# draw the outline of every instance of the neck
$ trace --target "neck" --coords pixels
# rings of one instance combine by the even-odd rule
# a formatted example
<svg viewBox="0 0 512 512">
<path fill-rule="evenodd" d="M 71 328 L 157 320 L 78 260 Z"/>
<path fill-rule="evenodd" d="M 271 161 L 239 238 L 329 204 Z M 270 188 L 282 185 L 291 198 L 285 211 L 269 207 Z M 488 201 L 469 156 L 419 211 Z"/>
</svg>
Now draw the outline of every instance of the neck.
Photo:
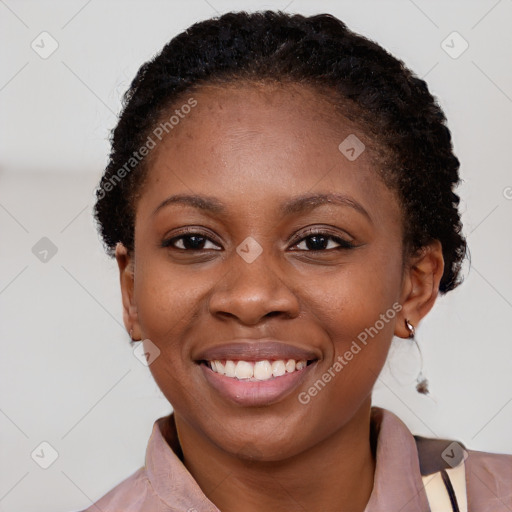
<svg viewBox="0 0 512 512">
<path fill-rule="evenodd" d="M 278 512 L 294 509 L 316 512 L 328 510 L 347 510 L 353 512 L 364 512 L 374 485 L 375 459 L 370 440 L 370 419 L 371 397 L 368 398 L 348 423 L 329 437 L 311 448 L 286 460 L 274 462 L 249 461 L 227 454 L 208 441 L 175 414 L 175 418 L 185 465 L 207 497 L 223 512 L 272 510 Z"/>
</svg>

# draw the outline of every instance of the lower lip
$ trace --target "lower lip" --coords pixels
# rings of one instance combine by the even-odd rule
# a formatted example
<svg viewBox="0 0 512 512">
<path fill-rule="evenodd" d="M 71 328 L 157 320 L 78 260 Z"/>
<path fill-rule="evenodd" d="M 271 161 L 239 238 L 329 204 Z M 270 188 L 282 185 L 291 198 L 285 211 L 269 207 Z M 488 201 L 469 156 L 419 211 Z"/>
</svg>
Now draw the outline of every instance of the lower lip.
<svg viewBox="0 0 512 512">
<path fill-rule="evenodd" d="M 296 371 L 264 381 L 241 380 L 223 375 L 215 372 L 204 364 L 200 364 L 201 369 L 207 381 L 219 394 L 241 406 L 259 406 L 270 405 L 281 400 L 298 388 L 312 368 L 316 364 L 316 360 L 301 370 Z"/>
</svg>

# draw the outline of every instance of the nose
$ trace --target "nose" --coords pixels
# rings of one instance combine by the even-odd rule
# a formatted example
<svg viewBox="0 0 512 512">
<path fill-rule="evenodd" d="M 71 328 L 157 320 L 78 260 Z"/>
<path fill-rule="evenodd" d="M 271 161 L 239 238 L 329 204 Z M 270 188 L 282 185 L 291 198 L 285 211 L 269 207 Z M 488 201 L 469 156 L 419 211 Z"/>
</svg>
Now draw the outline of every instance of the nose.
<svg viewBox="0 0 512 512">
<path fill-rule="evenodd" d="M 285 318 L 293 318 L 299 315 L 299 301 L 297 297 L 287 284 L 277 262 L 272 263 L 264 250 L 257 259 L 249 263 L 235 253 L 232 261 L 226 262 L 230 269 L 224 278 L 220 280 L 210 297 L 209 304 L 209 310 L 212 315 L 223 318 L 235 318 L 245 325 L 255 325 L 262 322 L 264 318 L 281 315 Z"/>
</svg>

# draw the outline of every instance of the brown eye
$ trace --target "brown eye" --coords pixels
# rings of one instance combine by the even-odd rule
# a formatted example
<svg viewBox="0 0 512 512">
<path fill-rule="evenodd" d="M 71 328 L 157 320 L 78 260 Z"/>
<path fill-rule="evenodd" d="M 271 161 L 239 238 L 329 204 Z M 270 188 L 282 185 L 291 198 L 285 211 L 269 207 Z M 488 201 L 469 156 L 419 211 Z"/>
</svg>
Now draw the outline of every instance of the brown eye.
<svg viewBox="0 0 512 512">
<path fill-rule="evenodd" d="M 169 247 L 184 251 L 193 251 L 211 249 L 218 250 L 216 245 L 207 237 L 199 233 L 189 233 L 167 239 L 162 242 L 162 247 Z M 209 243 L 215 247 L 204 247 Z"/>
<path fill-rule="evenodd" d="M 339 237 L 334 236 L 324 232 L 310 232 L 307 237 L 302 238 L 298 244 L 294 244 L 298 247 L 303 244 L 300 250 L 313 251 L 320 251 L 340 249 L 350 249 L 355 247 L 352 243 Z M 334 248 L 332 245 L 334 243 Z"/>
</svg>

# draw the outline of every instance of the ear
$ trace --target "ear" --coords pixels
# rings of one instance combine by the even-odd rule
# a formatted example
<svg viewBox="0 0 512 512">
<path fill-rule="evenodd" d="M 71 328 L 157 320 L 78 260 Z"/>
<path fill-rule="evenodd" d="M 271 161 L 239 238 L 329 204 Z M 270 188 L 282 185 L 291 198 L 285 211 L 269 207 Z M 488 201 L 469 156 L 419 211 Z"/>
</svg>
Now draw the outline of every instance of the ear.
<svg viewBox="0 0 512 512">
<path fill-rule="evenodd" d="M 132 339 L 137 340 L 141 339 L 140 327 L 138 320 L 137 308 L 134 301 L 134 260 L 125 246 L 119 241 L 116 246 L 115 255 L 118 266 L 119 267 L 123 309 L 123 321 L 128 332 L 132 331 Z"/>
<path fill-rule="evenodd" d="M 402 284 L 401 302 L 402 306 L 395 329 L 395 335 L 402 338 L 409 338 L 409 332 L 404 324 L 406 319 L 416 328 L 422 318 L 431 310 L 438 296 L 439 286 L 444 270 L 444 261 L 441 244 L 437 239 L 421 248 L 418 253 L 410 257 L 404 266 L 404 272 Z"/>
</svg>

